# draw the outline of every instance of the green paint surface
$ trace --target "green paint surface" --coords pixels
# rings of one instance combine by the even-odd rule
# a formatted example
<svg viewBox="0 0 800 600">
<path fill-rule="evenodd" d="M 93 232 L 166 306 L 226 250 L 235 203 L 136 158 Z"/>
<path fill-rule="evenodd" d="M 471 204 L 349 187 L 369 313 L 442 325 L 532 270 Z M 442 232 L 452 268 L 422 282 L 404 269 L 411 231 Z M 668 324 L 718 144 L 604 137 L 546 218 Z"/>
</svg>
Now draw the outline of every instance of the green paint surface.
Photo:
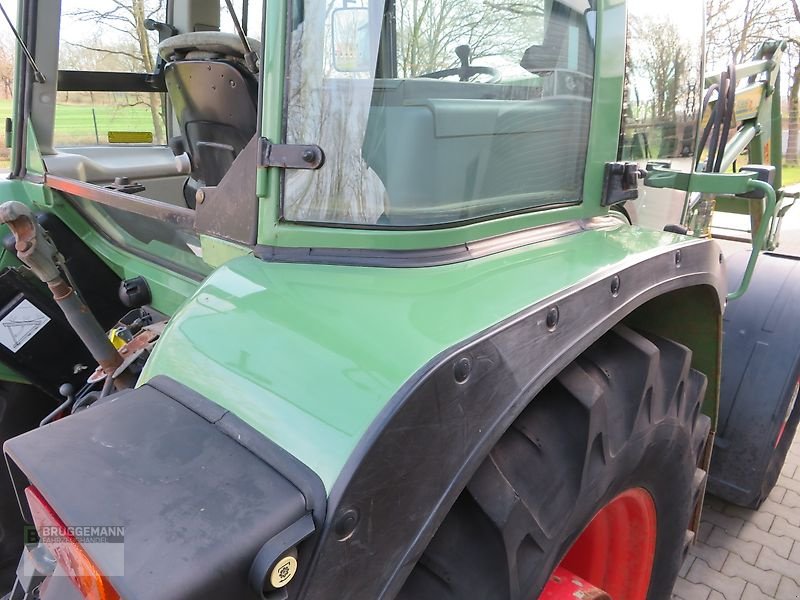
<svg viewBox="0 0 800 600">
<path fill-rule="evenodd" d="M 329 489 L 366 429 L 405 381 L 439 353 L 538 302 L 593 275 L 633 264 L 655 249 L 686 239 L 672 234 L 623 227 L 613 230 L 588 231 L 459 264 L 421 268 L 386 268 L 267 263 L 250 256 L 232 260 L 212 274 L 173 318 L 146 366 L 140 384 L 159 374 L 169 375 L 231 411 L 316 471 Z"/>
</svg>

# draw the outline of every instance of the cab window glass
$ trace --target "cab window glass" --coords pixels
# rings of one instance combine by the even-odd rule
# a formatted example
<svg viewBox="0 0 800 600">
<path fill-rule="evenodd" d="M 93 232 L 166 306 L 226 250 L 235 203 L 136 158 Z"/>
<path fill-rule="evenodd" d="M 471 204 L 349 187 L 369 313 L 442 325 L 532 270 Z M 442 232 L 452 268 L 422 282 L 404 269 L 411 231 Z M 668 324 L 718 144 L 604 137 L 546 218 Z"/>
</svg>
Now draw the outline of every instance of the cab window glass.
<svg viewBox="0 0 800 600">
<path fill-rule="evenodd" d="M 656 161 L 675 170 L 692 171 L 703 91 L 702 57 L 703 53 L 703 5 L 695 0 L 676 0 L 670 4 L 648 0 L 629 0 L 624 101 L 619 152 L 619 160 L 638 162 L 643 168 L 649 162 Z M 665 224 L 680 223 L 687 195 L 683 192 L 644 187 L 635 206 L 637 224 L 660 230 Z"/>
<path fill-rule="evenodd" d="M 593 3 L 588 0 L 525 0 L 511 4 L 466 0 L 305 0 L 294 4 L 287 83 L 286 141 L 295 144 L 317 143 L 327 154 L 321 169 L 286 171 L 283 190 L 283 218 L 288 221 L 387 227 L 419 227 L 477 220 L 559 204 L 580 204 L 587 151 L 594 76 Z"/>
<path fill-rule="evenodd" d="M 47 172 L 186 209 L 185 192 L 188 170 L 179 168 L 172 150 L 165 146 L 178 127 L 174 125 L 158 52 L 159 38 L 158 25 L 167 22 L 167 0 L 61 0 L 59 63 L 53 143 L 58 152 L 45 157 Z M 108 239 L 130 251 L 158 258 L 177 272 L 204 274 L 209 269 L 202 260 L 199 240 L 194 231 L 158 217 L 144 215 L 88 200 L 78 191 L 63 194 L 73 207 Z"/>
<path fill-rule="evenodd" d="M 262 11 L 263 0 L 235 0 L 231 3 L 242 26 L 248 37 L 261 41 L 262 37 L 263 23 L 263 9 Z M 224 0 L 220 5 L 220 30 L 224 32 L 237 33 L 229 11 Z"/>
<path fill-rule="evenodd" d="M 158 34 L 144 27 L 148 19 L 166 21 L 166 0 L 133 0 L 126 2 L 115 0 L 63 0 L 59 60 L 59 91 L 57 95 L 53 145 L 60 147 L 117 144 L 139 144 L 164 145 L 167 138 L 166 95 L 146 78 L 156 70 Z M 121 79 L 118 74 L 132 74 L 129 79 Z"/>
<path fill-rule="evenodd" d="M 620 147 L 621 158 L 627 160 L 650 159 L 677 159 L 682 162 L 693 154 L 702 86 L 701 76 L 702 26 L 691 28 L 684 13 L 671 6 L 663 6 L 644 0 L 631 0 L 628 27 L 622 140 Z M 691 19 L 691 22 L 703 23 L 700 19 Z M 699 12 L 688 7 L 687 12 Z"/>
</svg>

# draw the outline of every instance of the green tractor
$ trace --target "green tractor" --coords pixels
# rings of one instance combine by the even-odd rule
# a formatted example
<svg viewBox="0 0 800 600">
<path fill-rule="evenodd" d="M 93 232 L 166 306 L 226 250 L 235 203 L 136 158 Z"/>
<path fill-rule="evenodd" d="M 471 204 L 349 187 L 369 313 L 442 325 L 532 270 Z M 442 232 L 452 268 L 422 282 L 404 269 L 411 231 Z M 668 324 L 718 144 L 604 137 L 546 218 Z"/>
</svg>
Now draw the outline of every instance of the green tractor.
<svg viewBox="0 0 800 600">
<path fill-rule="evenodd" d="M 757 505 L 773 485 L 799 417 L 790 396 L 766 388 L 797 377 L 791 280 L 772 323 L 781 360 L 767 353 L 749 369 L 731 405 L 723 369 L 723 313 L 775 287 L 762 263 L 789 274 L 794 261 L 775 255 L 754 263 L 789 202 L 780 189 L 779 148 L 766 156 L 778 94 L 777 43 L 745 75 L 758 114 L 739 113 L 736 77 L 724 76 L 704 102 L 702 2 L 659 8 L 648 0 L 527 0 L 509 3 L 468 0 L 307 0 L 233 3 L 207 0 L 20 0 L 17 22 L 19 45 L 11 136 L 12 174 L 0 187 L 4 241 L 0 262 L 0 431 L 9 475 L 0 486 L 0 585 L 12 600 L 336 599 L 465 600 L 667 599 L 698 524 L 717 432 L 712 487 L 745 490 L 738 502 Z M 753 214 L 752 247 L 728 283 L 723 249 L 707 233 L 714 202 Z M 752 417 L 752 403 L 768 418 L 740 441 L 735 424 Z M 661 42 L 682 48 L 666 71 L 653 67 Z M 727 169 L 748 145 L 754 167 Z M 756 400 L 741 391 L 745 384 L 761 391 Z M 726 343 L 743 328 L 732 322 Z M 743 127 L 728 139 L 734 119 Z"/>
</svg>

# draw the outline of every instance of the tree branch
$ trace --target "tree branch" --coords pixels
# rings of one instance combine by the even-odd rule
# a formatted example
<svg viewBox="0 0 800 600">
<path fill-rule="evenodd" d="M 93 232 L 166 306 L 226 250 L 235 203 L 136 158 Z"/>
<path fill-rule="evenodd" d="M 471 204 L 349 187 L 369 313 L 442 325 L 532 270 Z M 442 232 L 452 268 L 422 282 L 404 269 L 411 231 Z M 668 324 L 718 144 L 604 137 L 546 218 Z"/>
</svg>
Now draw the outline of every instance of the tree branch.
<svg viewBox="0 0 800 600">
<path fill-rule="evenodd" d="M 125 56 L 135 60 L 138 62 L 142 62 L 141 56 L 128 52 L 120 50 L 114 50 L 106 48 L 97 47 L 93 47 L 74 42 L 67 41 L 66 43 L 71 46 L 77 47 L 82 49 L 100 53 Z"/>
</svg>

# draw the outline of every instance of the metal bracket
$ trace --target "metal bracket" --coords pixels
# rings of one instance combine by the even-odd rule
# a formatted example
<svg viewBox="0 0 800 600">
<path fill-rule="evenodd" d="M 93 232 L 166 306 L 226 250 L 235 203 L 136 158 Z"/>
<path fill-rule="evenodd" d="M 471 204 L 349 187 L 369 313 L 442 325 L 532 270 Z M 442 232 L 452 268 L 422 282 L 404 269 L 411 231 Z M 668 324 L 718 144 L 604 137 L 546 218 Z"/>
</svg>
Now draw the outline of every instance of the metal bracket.
<svg viewBox="0 0 800 600">
<path fill-rule="evenodd" d="M 777 204 L 777 194 L 774 188 L 768 181 L 771 175 L 770 169 L 752 165 L 749 171 L 743 169 L 736 173 L 679 172 L 657 167 L 647 172 L 645 179 L 645 185 L 656 188 L 669 188 L 696 193 L 719 195 L 734 195 L 743 197 L 755 202 L 763 203 L 762 213 L 758 222 L 758 228 L 752 235 L 752 245 L 751 254 L 741 282 L 737 290 L 726 295 L 728 300 L 738 299 L 747 291 L 758 257 L 764 247 L 770 224 L 775 215 Z M 768 179 L 764 181 L 759 178 Z"/>
<path fill-rule="evenodd" d="M 275 167 L 291 169 L 305 169 L 314 170 L 319 168 L 325 163 L 325 154 L 321 147 L 317 145 L 283 144 L 276 144 L 265 138 L 259 138 L 259 167 Z"/>
<path fill-rule="evenodd" d="M 603 190 L 601 200 L 601 206 L 611 206 L 623 202 L 638 199 L 638 180 L 644 178 L 644 171 L 638 167 L 637 163 L 625 162 L 608 162 L 605 166 Z"/>
</svg>

